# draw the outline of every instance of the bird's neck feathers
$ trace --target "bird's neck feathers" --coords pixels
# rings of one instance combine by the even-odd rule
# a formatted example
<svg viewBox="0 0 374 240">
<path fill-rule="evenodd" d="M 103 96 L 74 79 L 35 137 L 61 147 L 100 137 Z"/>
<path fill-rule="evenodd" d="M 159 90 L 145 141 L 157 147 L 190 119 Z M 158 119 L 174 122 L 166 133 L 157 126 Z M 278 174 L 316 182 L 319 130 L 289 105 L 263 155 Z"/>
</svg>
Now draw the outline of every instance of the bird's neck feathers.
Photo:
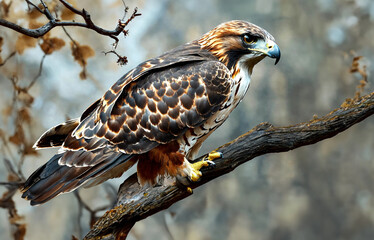
<svg viewBox="0 0 374 240">
<path fill-rule="evenodd" d="M 198 41 L 202 49 L 208 50 L 211 54 L 218 58 L 218 60 L 223 63 L 231 70 L 238 60 L 239 54 L 235 54 L 234 46 L 239 44 L 233 36 L 229 36 L 221 37 L 222 33 L 216 30 L 212 30 L 204 35 Z"/>
<path fill-rule="evenodd" d="M 213 55 L 229 69 L 234 77 L 238 72 L 243 70 L 248 71 L 248 75 L 252 75 L 253 67 L 265 57 L 265 56 L 250 54 L 252 53 L 243 51 L 242 44 L 240 40 L 236 36 L 230 35 L 225 35 L 220 31 L 216 30 L 212 30 L 201 37 L 198 42 L 202 49 L 207 50 Z"/>
</svg>

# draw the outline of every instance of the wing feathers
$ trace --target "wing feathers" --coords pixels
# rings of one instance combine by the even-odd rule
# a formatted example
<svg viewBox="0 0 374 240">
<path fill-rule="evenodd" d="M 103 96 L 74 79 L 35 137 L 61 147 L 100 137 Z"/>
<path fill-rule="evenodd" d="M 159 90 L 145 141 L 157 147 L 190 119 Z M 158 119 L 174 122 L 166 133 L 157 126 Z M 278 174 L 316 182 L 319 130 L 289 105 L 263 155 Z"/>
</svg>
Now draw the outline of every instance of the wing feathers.
<svg viewBox="0 0 374 240">
<path fill-rule="evenodd" d="M 38 149 L 43 148 L 57 147 L 62 145 L 68 135 L 77 127 L 79 123 L 79 119 L 72 119 L 53 127 L 45 132 L 37 141 L 34 145 L 34 148 Z"/>
<path fill-rule="evenodd" d="M 165 70 L 155 71 L 126 86 L 111 105 L 97 108 L 96 113 L 83 121 L 77 128 L 73 136 L 67 138 L 63 146 L 69 149 L 78 149 L 83 148 L 88 151 L 92 151 L 101 147 L 106 144 L 118 147 L 126 154 L 139 154 L 147 152 L 159 144 L 164 144 L 174 140 L 185 133 L 189 129 L 194 128 L 202 124 L 219 109 L 222 104 L 227 100 L 232 82 L 230 80 L 231 75 L 228 70 L 223 64 L 216 61 L 199 61 L 201 62 L 184 63 Z M 153 141 L 157 144 L 148 144 Z"/>
<path fill-rule="evenodd" d="M 171 51 L 157 58 L 144 62 L 121 78 L 104 96 L 89 107 L 82 115 L 80 119 L 75 119 L 59 125 L 46 132 L 37 142 L 36 147 L 62 146 L 65 152 L 55 155 L 44 165 L 31 175 L 24 185 L 24 192 L 22 196 L 31 200 L 31 204 L 40 204 L 64 192 L 69 192 L 86 183 L 90 185 L 102 182 L 109 178 L 118 176 L 135 163 L 136 159 L 130 160 L 134 154 L 146 153 L 161 144 L 165 144 L 184 136 L 187 131 L 200 126 L 210 117 L 216 113 L 227 100 L 232 82 L 231 75 L 228 69 L 206 50 L 200 48 L 196 41 Z"/>
</svg>

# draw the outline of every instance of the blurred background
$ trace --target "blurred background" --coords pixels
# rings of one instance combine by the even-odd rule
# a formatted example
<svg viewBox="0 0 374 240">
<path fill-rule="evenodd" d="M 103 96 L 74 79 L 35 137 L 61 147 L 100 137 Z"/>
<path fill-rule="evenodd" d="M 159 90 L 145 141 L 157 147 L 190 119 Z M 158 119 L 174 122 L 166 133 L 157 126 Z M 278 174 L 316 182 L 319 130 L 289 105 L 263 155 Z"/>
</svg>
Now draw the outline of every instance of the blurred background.
<svg viewBox="0 0 374 240">
<path fill-rule="evenodd" d="M 373 92 L 374 54 L 374 2 L 370 0 L 252 0 L 205 0 L 174 1 L 170 0 L 124 0 L 129 9 L 128 18 L 136 6 L 143 15 L 136 18 L 128 25 L 129 33 L 126 38 L 121 37 L 117 52 L 128 57 L 128 65 L 118 66 L 115 54 L 102 54 L 111 49 L 112 39 L 97 34 L 90 30 L 70 27 L 66 29 L 75 41 L 92 49 L 96 55 L 87 58 L 85 81 L 79 78 L 83 68 L 72 56 L 69 39 L 61 28 L 52 30 L 50 36 L 64 39 L 65 46 L 45 57 L 40 77 L 36 79 L 44 53 L 38 45 L 22 49 L 28 42 L 19 40 L 19 34 L 0 26 L 2 45 L 1 55 L 3 62 L 12 52 L 17 51 L 0 69 L 0 144 L 0 182 L 12 180 L 6 163 L 11 163 L 14 168 L 26 177 L 51 157 L 56 149 L 33 152 L 30 147 L 45 130 L 70 118 L 78 117 L 91 103 L 97 99 L 120 77 L 141 62 L 179 45 L 197 38 L 222 22 L 235 19 L 247 20 L 268 30 L 275 38 L 282 51 L 282 60 L 274 67 L 274 60 L 266 59 L 255 67 L 250 88 L 244 100 L 225 123 L 203 145 L 201 154 L 208 152 L 248 131 L 264 120 L 280 127 L 310 120 L 314 114 L 321 116 L 340 106 L 345 99 L 353 97 L 362 78 L 360 74 L 350 72 L 353 56 L 363 56 L 359 63 L 367 68 L 368 82 L 363 94 Z M 333 138 L 289 152 L 261 156 L 239 167 L 234 171 L 195 190 L 192 196 L 175 204 L 168 209 L 135 224 L 128 239 L 134 240 L 163 239 L 167 240 L 254 239 L 290 240 L 297 239 L 374 239 L 374 117 L 369 118 Z M 41 206 L 31 207 L 17 192 L 13 197 L 21 219 L 11 219 L 26 226 L 26 239 L 71 239 L 72 234 L 80 238 L 89 230 L 89 212 L 80 208 L 75 194 L 64 194 Z M 113 30 L 124 11 L 122 0 L 92 0 L 75 2 L 78 9 L 84 8 L 90 12 L 95 24 Z M 95 188 L 80 191 L 81 199 L 93 209 L 108 205 L 115 196 L 116 190 L 127 175 Z M 28 27 L 27 6 L 24 1 L 13 1 L 8 14 L 2 9 L 1 17 Z M 6 209 L 0 209 L 0 239 L 12 239 L 12 230 Z M 47 23 L 44 17 L 31 18 L 33 22 Z M 0 194 L 6 193 L 6 187 L 0 186 Z M 75 21 L 83 21 L 78 16 Z M 48 2 L 51 6 L 57 2 Z"/>
</svg>

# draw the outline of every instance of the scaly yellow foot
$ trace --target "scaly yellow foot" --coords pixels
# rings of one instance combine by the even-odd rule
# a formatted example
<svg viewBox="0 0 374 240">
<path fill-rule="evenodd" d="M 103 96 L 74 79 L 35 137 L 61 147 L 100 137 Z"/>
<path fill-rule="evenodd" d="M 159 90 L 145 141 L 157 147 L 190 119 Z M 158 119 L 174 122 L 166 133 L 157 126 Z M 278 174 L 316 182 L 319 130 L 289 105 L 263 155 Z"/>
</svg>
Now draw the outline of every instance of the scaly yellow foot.
<svg viewBox="0 0 374 240">
<path fill-rule="evenodd" d="M 190 172 L 189 177 L 191 181 L 195 182 L 199 180 L 202 175 L 202 174 L 200 170 L 203 166 L 207 166 L 205 164 L 206 161 L 202 160 L 202 161 L 197 162 L 190 165 Z"/>
<path fill-rule="evenodd" d="M 188 187 L 186 189 L 188 193 L 192 194 L 193 192 L 192 188 Z"/>
<path fill-rule="evenodd" d="M 221 152 L 213 151 L 209 153 L 207 159 L 209 161 L 210 161 L 224 157 L 223 156 L 223 154 Z"/>
<path fill-rule="evenodd" d="M 220 158 L 223 156 L 222 153 L 214 151 L 210 153 L 209 152 L 208 157 L 202 160 L 191 164 L 191 171 L 189 175 L 190 180 L 194 182 L 198 181 L 202 175 L 201 171 L 199 170 L 203 167 L 212 166 L 216 165 L 215 164 L 212 160 Z"/>
</svg>

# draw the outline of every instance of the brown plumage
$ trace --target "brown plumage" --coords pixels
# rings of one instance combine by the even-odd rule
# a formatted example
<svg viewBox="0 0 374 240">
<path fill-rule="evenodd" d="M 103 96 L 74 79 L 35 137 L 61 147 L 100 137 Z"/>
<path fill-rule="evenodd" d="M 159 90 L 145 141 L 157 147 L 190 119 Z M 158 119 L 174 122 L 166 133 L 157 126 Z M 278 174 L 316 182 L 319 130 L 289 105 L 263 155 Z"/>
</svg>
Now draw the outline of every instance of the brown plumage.
<svg viewBox="0 0 374 240">
<path fill-rule="evenodd" d="M 279 60 L 280 52 L 271 35 L 261 28 L 245 21 L 231 21 L 220 25 L 199 39 L 176 48 L 156 58 L 145 61 L 118 80 L 103 96 L 86 110 L 80 118 L 61 124 L 47 131 L 34 145 L 38 148 L 61 146 L 61 150 L 44 165 L 34 172 L 24 184 L 23 197 L 31 200 L 31 204 L 39 204 L 49 200 L 61 193 L 71 191 L 82 185 L 93 186 L 113 177 L 117 177 L 138 161 L 138 177 L 141 184 L 155 184 L 164 176 L 186 176 L 193 180 L 199 178 L 199 172 L 188 161 L 194 159 L 202 143 L 216 128 L 220 126 L 243 97 L 247 90 L 254 65 L 266 56 Z"/>
</svg>

